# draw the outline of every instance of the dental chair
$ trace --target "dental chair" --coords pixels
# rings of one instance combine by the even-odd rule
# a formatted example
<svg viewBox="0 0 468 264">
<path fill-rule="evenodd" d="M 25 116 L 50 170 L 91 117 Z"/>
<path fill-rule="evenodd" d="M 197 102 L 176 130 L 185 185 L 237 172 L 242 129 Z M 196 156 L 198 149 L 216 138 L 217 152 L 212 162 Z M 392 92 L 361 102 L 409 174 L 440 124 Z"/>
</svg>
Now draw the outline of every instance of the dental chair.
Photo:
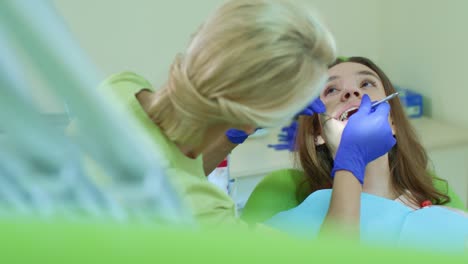
<svg viewBox="0 0 468 264">
<path fill-rule="evenodd" d="M 384 255 L 387 262 L 400 263 L 407 261 L 427 263 L 466 263 L 467 256 L 455 256 L 426 253 L 422 255 L 406 251 L 372 248 L 339 240 L 327 240 L 306 243 L 289 237 L 273 235 L 263 235 L 235 229 L 199 232 L 164 173 L 162 159 L 157 149 L 148 149 L 142 136 L 124 114 L 113 108 L 95 89 L 93 65 L 84 60 L 85 56 L 64 28 L 58 16 L 47 0 L 2 0 L 0 4 L 0 98 L 0 246 L 0 263 L 192 263 L 303 262 L 312 260 L 321 263 L 339 263 L 356 260 L 360 263 L 378 263 Z M 72 140 L 64 136 L 62 132 L 47 125 L 27 98 L 27 85 L 23 81 L 23 72 L 12 51 L 13 46 L 22 48 L 47 82 L 50 90 L 60 98 L 65 100 L 76 117 L 86 129 L 82 135 Z M 80 161 L 83 156 L 93 158 L 110 177 L 112 185 L 100 186 L 90 180 Z M 162 220 L 166 225 L 155 224 L 154 217 Z M 281 208 L 293 206 L 292 201 Z"/>
<path fill-rule="evenodd" d="M 283 169 L 271 173 L 264 177 L 252 192 L 242 211 L 241 218 L 250 223 L 256 223 L 263 222 L 280 212 L 288 210 L 298 206 L 308 195 L 303 184 L 305 180 L 303 172 L 293 169 Z M 447 206 L 463 210 L 467 210 L 461 199 L 456 195 L 450 187 L 441 181 L 435 181 L 436 188 L 448 194 L 451 199 Z"/>
</svg>

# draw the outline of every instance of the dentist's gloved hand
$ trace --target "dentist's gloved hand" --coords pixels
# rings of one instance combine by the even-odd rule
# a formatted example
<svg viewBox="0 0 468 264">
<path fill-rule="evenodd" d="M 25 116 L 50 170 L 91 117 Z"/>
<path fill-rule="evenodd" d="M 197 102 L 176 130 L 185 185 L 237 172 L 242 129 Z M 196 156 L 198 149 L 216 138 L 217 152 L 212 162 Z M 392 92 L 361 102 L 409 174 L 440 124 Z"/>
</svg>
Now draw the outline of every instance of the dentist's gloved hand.
<svg viewBox="0 0 468 264">
<path fill-rule="evenodd" d="M 296 115 L 296 116 L 303 115 L 311 116 L 316 113 L 325 113 L 326 109 L 325 105 L 324 104 L 320 99 L 318 96 L 317 98 L 312 101 L 308 106 L 297 114 Z"/>
<path fill-rule="evenodd" d="M 296 147 L 295 144 L 296 134 L 298 123 L 296 120 L 293 120 L 290 125 L 282 128 L 282 132 L 278 135 L 278 139 L 279 143 L 277 144 L 269 144 L 268 147 L 277 150 L 285 150 L 294 151 Z M 304 109 L 297 113 L 295 117 L 302 115 L 311 116 L 315 113 L 324 113 L 326 110 L 325 106 L 320 98 L 316 98 Z"/>
<path fill-rule="evenodd" d="M 268 147 L 277 150 L 285 150 L 294 151 L 295 149 L 295 140 L 298 123 L 297 121 L 292 121 L 290 125 L 282 128 L 282 133 L 279 134 L 278 137 L 279 144 L 269 144 Z"/>
<path fill-rule="evenodd" d="M 334 161 L 334 166 L 332 172 L 332 178 L 338 170 L 344 170 L 349 171 L 354 174 L 361 184 L 363 184 L 365 171 L 367 164 L 387 153 L 396 143 L 388 118 L 389 117 L 390 105 L 387 103 L 383 103 L 376 107 L 375 112 L 371 107 L 371 99 L 365 94 L 362 99 L 361 104 L 358 111 L 350 117 L 347 124 L 344 128 Z"/>
</svg>

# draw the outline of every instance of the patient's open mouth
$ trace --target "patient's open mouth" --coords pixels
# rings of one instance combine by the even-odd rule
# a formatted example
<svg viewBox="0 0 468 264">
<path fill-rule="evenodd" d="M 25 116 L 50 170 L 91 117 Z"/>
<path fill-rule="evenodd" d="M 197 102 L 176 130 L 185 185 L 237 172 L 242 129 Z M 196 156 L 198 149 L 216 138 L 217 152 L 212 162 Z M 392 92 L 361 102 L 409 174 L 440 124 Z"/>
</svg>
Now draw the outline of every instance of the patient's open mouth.
<svg viewBox="0 0 468 264">
<path fill-rule="evenodd" d="M 358 108 L 352 108 L 346 111 L 341 114 L 339 120 L 341 121 L 345 121 L 349 119 L 349 117 L 350 117 L 358 111 Z"/>
</svg>

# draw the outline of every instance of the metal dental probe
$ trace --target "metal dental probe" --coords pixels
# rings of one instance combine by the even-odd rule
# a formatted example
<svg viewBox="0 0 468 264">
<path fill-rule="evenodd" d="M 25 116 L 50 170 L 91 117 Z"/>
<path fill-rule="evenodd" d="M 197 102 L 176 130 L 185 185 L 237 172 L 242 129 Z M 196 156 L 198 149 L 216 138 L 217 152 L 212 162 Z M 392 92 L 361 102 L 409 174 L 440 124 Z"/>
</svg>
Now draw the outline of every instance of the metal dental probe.
<svg viewBox="0 0 468 264">
<path fill-rule="evenodd" d="M 371 107 L 372 109 L 376 107 L 381 104 L 381 103 L 386 102 L 399 95 L 399 92 L 396 92 L 380 100 L 373 103 L 372 103 Z M 328 117 L 323 124 L 324 124 L 333 117 L 326 113 L 321 113 L 321 115 Z M 346 111 L 347 112 L 354 110 L 356 109 L 351 109 Z"/>
</svg>

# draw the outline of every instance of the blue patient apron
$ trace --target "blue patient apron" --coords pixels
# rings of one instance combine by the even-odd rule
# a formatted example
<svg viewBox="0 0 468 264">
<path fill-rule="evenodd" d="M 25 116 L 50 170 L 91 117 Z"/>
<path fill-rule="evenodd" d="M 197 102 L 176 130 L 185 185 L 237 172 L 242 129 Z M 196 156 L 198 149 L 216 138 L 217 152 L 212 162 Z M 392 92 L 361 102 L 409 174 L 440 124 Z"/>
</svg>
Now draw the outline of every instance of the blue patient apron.
<svg viewBox="0 0 468 264">
<path fill-rule="evenodd" d="M 463 251 L 468 241 L 468 218 L 443 207 L 433 206 L 414 210 L 398 202 L 362 192 L 361 199 L 361 220 L 360 225 L 361 241 L 375 245 L 416 248 L 434 251 Z M 308 196 L 300 205 L 290 210 L 279 213 L 266 221 L 266 224 L 290 234 L 304 238 L 316 238 L 329 208 L 332 189 L 317 191 Z"/>
</svg>

